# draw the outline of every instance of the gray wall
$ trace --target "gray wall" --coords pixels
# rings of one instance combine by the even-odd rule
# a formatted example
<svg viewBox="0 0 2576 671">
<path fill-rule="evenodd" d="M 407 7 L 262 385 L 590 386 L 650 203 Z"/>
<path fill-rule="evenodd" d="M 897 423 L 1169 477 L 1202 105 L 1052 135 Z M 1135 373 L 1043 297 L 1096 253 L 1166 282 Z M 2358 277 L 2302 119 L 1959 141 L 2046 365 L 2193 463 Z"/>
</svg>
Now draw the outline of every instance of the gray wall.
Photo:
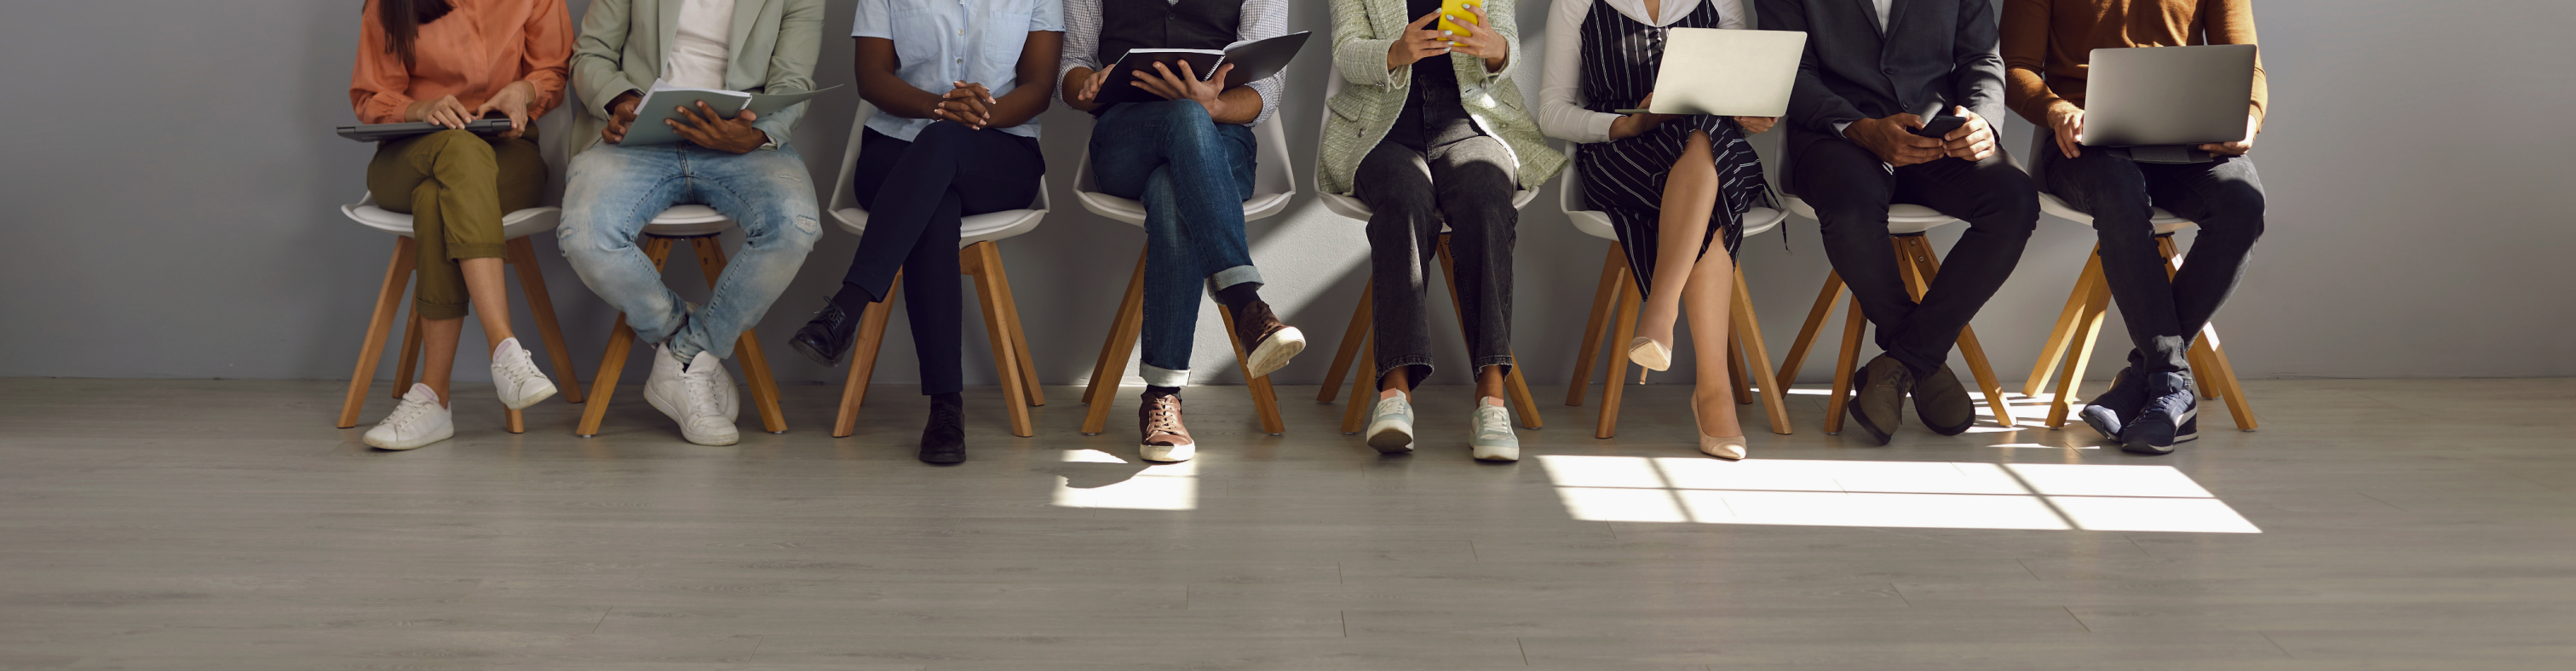
<svg viewBox="0 0 2576 671">
<path fill-rule="evenodd" d="M 358 20 L 358 0 L 110 1 L 12 4 L 0 29 L 0 89 L 19 92 L 0 189 L 0 376 L 334 378 L 348 375 L 393 240 L 344 220 L 333 207 L 360 197 L 369 147 L 330 136 L 327 127 L 350 122 L 345 90 Z M 2264 0 L 2258 7 L 2276 112 L 2257 153 L 2271 197 L 2271 228 L 2236 299 L 2218 319 L 2239 373 L 2249 377 L 2562 376 L 2576 374 L 2576 324 L 2563 204 L 2573 184 L 2562 166 L 2576 136 L 2557 116 L 2576 100 L 2566 28 L 2576 24 L 2576 6 L 2559 0 Z M 1056 209 L 1038 231 L 1003 244 L 1042 375 L 1051 384 L 1084 381 L 1143 236 L 1138 229 L 1082 212 L 1068 190 L 1090 119 L 1058 108 L 1046 118 Z M 1273 283 L 1266 295 L 1318 344 L 1278 379 L 1298 384 L 1318 381 L 1366 277 L 1360 224 L 1330 214 L 1309 195 L 1283 215 L 1252 225 L 1256 257 Z M 1519 252 L 1516 345 L 1535 384 L 1564 383 L 1606 244 L 1568 227 L 1551 188 L 1525 212 Z M 2013 280 L 1974 323 L 2005 380 L 2022 376 L 2092 242 L 2087 229 L 2046 219 Z M 1747 240 L 1743 260 L 1774 358 L 1785 351 L 1826 270 L 1813 222 L 1793 220 L 1784 233 Z M 832 231 L 760 329 L 784 381 L 838 381 L 778 345 L 835 286 L 856 238 Z M 591 296 L 541 236 L 544 270 L 585 380 L 590 378 L 614 312 Z M 795 138 L 821 182 L 836 173 L 855 98 L 822 100 Z M 1292 146 L 1313 147 L 1328 52 L 1316 44 L 1292 70 L 1285 115 Z M 1204 317 L 1196 366 L 1203 382 L 1238 383 L 1211 310 Z M 898 315 L 877 380 L 914 382 L 909 336 Z M 818 80 L 849 82 L 849 40 L 827 38 Z M 1326 2 L 1298 2 L 1293 26 L 1329 34 Z M 1527 56 L 1539 53 L 1545 4 L 1521 6 Z M 1463 361 L 1444 304 L 1434 322 L 1446 363 Z M 685 295 L 704 295 L 696 273 L 677 263 L 669 278 Z M 985 348 L 968 346 L 969 380 L 991 380 Z M 458 377 L 481 379 L 484 354 L 465 346 Z M 826 31 L 848 26 L 849 2 L 834 1 Z M 1301 186 L 1311 188 L 1312 153 L 1293 154 Z M 2024 148 L 2029 126 L 2015 120 L 2007 147 Z M 1805 380 L 1826 379 L 1829 365 L 1810 364 Z M 1777 148 L 1778 133 L 1756 140 L 1766 153 Z M 524 306 L 515 321 L 534 340 Z"/>
</svg>

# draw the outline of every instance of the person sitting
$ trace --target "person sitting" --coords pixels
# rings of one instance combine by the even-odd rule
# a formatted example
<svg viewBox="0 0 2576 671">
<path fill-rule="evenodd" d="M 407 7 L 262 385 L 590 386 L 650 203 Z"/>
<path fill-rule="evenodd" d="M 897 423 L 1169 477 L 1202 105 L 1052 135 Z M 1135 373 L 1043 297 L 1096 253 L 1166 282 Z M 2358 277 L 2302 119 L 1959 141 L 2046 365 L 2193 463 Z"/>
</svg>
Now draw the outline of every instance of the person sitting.
<svg viewBox="0 0 2576 671">
<path fill-rule="evenodd" d="M 832 366 L 851 350 L 865 305 L 888 299 L 899 270 L 915 279 L 904 287 L 924 395 L 931 396 L 931 412 L 917 458 L 930 464 L 955 464 L 965 460 L 962 408 L 960 268 L 958 250 L 963 216 L 1026 208 L 1036 196 L 1045 167 L 1039 145 L 1039 114 L 1049 106 L 1064 31 L 1057 0 L 980 0 L 898 12 L 894 0 L 859 0 L 854 30 L 854 69 L 861 93 L 878 111 L 867 120 L 851 188 L 859 204 L 871 214 L 838 293 L 791 339 L 790 346 L 821 365 Z"/>
<path fill-rule="evenodd" d="M 1962 434 L 1977 418 L 1971 398 L 1946 362 L 1962 330 L 2016 268 L 2039 213 L 2034 182 L 1996 148 L 1997 120 L 2003 112 L 2003 73 L 1991 3 L 1982 0 L 1759 0 L 1762 29 L 1807 32 L 1807 49 L 1791 95 L 1784 172 L 1789 188 L 1813 206 L 1819 216 L 1826 255 L 1875 329 L 1881 354 L 1855 373 L 1849 416 L 1875 441 L 1884 445 L 1898 427 L 1903 403 L 1909 395 L 1924 426 L 1942 435 Z M 1919 303 L 1906 290 L 1887 231 L 1888 206 L 1893 203 L 1924 205 L 1968 224 Z M 1916 136 L 1931 110 L 1946 110 L 1966 122 L 1939 137 Z"/>
<path fill-rule="evenodd" d="M 622 312 L 639 340 L 654 344 L 655 355 L 644 393 L 649 403 L 680 424 L 684 439 L 702 445 L 729 445 L 739 441 L 737 392 L 719 359 L 730 355 L 740 334 L 757 323 L 794 276 L 821 231 L 815 193 L 804 161 L 789 142 L 807 105 L 797 104 L 767 116 L 745 110 L 728 119 L 702 103 L 668 124 L 684 141 L 675 144 L 631 147 L 620 144 L 636 120 L 643 92 L 655 85 L 784 94 L 810 91 L 824 7 L 823 0 L 593 0 L 571 62 L 575 89 L 586 102 L 569 170 L 559 247 L 588 287 Z M 741 248 L 718 279 L 706 304 L 693 309 L 661 282 L 661 273 L 635 244 L 643 228 L 663 210 L 678 204 L 705 204 L 735 222 L 743 232 Z"/>
<path fill-rule="evenodd" d="M 536 207 L 549 173 L 535 142 L 534 120 L 561 103 L 572 36 L 564 3 L 554 0 L 370 0 L 362 13 L 360 45 L 349 92 L 357 117 L 367 124 L 426 122 L 450 129 L 381 143 L 365 175 L 379 208 L 412 215 L 417 254 L 414 314 L 420 319 L 426 362 L 422 380 L 406 392 L 396 409 L 364 434 L 363 443 L 380 449 L 411 450 L 453 436 L 450 379 L 465 314 L 474 307 L 491 350 L 491 375 L 502 403 L 513 410 L 527 408 L 558 392 L 512 334 L 503 269 L 506 248 L 501 219 L 507 212 Z M 510 130 L 485 137 L 463 130 L 468 121 L 497 116 L 510 120 Z"/>
<path fill-rule="evenodd" d="M 2197 437 L 2197 406 L 2187 354 L 2193 342 L 2235 288 L 2264 229 L 2265 194 L 2249 153 L 2265 122 L 2267 83 L 2257 58 L 2244 139 L 2197 146 L 2212 160 L 2185 164 L 2150 164 L 2081 146 L 2087 66 L 2092 49 L 2256 43 L 2251 0 L 2009 0 L 2001 18 L 2004 60 L 2010 69 L 2006 101 L 2019 114 L 2053 136 L 2053 151 L 2041 151 L 2035 162 L 2049 190 L 2073 208 L 2093 216 L 2103 274 L 2133 344 L 2127 367 L 2115 376 L 2111 388 L 2078 412 L 2087 424 L 2131 453 L 2164 454 Z M 2150 220 L 2155 207 L 2196 222 L 2200 229 L 2186 262 L 2170 279 Z"/>
<path fill-rule="evenodd" d="M 1588 205 L 1607 214 L 1646 301 L 1627 355 L 1646 370 L 1668 370 L 1676 320 L 1687 302 L 1698 363 L 1693 403 L 1697 442 L 1702 453 L 1726 459 L 1743 459 L 1749 447 L 1734 408 L 1727 351 L 1735 256 L 1741 245 L 1745 212 L 1756 206 L 1779 208 L 1746 135 L 1768 131 L 1776 118 L 1612 113 L 1616 108 L 1648 108 L 1664 56 L 1665 37 L 1672 28 L 1748 29 L 1741 0 L 1562 0 L 1550 9 L 1547 65 L 1543 74 L 1541 121 L 1550 135 L 1583 144 L 1576 161 Z M 1722 245 L 1725 256 L 1706 257 L 1712 245 Z"/>
<path fill-rule="evenodd" d="M 1519 62 L 1514 0 L 1489 0 L 1464 6 L 1466 14 L 1449 17 L 1462 31 L 1442 30 L 1433 23 L 1442 17 L 1440 0 L 1335 0 L 1334 68 L 1351 84 L 1332 101 L 1317 169 L 1317 183 L 1324 192 L 1355 195 L 1373 211 L 1367 225 L 1373 283 L 1374 358 L 1383 377 L 1365 441 L 1382 453 L 1409 453 L 1415 441 L 1411 392 L 1433 373 L 1425 292 L 1445 225 L 1453 231 L 1456 287 L 1476 383 L 1469 435 L 1470 454 L 1478 460 L 1517 461 L 1519 445 L 1504 398 L 1504 379 L 1513 362 L 1510 345 L 1513 255 L 1518 214 L 1512 203 L 1515 190 L 1539 188 L 1561 168 L 1565 159 L 1550 149 L 1523 108 L 1511 67 Z"/>
<path fill-rule="evenodd" d="M 1277 75 L 1230 88 L 1225 83 L 1233 65 L 1221 65 L 1212 74 L 1159 64 L 1151 71 L 1116 73 L 1115 60 L 1135 48 L 1216 49 L 1235 43 L 1284 35 L 1291 0 L 1065 0 L 1066 40 L 1061 78 L 1065 105 L 1097 116 L 1090 142 L 1091 167 L 1098 188 L 1108 195 L 1142 201 L 1146 211 L 1147 259 L 1142 310 L 1142 371 L 1148 386 L 1139 413 L 1141 458 L 1172 463 L 1193 457 L 1195 446 L 1181 418 L 1180 388 L 1187 385 L 1202 284 L 1231 315 L 1250 376 L 1261 377 L 1285 365 L 1307 344 L 1301 331 L 1281 323 L 1257 292 L 1264 281 L 1250 258 L 1240 203 L 1253 193 L 1257 151 L 1251 128 L 1274 114 L 1282 85 Z M 1162 100 L 1103 104 L 1100 92 L 1111 86 L 1138 88 Z"/>
</svg>

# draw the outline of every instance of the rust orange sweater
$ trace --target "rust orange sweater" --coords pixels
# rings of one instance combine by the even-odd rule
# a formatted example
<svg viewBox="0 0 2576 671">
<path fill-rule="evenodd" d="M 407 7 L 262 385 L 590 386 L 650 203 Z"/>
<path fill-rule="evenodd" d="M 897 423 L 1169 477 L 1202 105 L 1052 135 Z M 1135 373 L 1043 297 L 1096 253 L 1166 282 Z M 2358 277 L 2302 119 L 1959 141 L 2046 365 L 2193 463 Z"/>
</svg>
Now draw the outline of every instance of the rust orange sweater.
<svg viewBox="0 0 2576 671">
<path fill-rule="evenodd" d="M 2208 44 L 2256 44 L 2256 33 L 2250 0 L 2005 0 L 2001 21 L 2001 52 L 2007 68 L 2006 98 L 2009 108 L 2045 129 L 2049 111 L 2060 103 L 2082 107 L 2091 49 Z M 2250 113 L 2259 123 L 2265 112 L 2268 94 L 2265 76 L 2258 55 L 2254 74 Z"/>
<path fill-rule="evenodd" d="M 441 18 L 420 26 L 414 43 L 414 65 L 407 69 L 400 55 L 388 50 L 389 39 L 372 0 L 363 9 L 362 34 L 349 92 L 355 113 L 362 123 L 402 123 L 405 106 L 414 101 L 455 95 L 470 111 L 514 81 L 527 80 L 537 91 L 528 113 L 535 118 L 561 103 L 573 36 L 564 0 L 451 0 L 454 9 Z"/>
</svg>

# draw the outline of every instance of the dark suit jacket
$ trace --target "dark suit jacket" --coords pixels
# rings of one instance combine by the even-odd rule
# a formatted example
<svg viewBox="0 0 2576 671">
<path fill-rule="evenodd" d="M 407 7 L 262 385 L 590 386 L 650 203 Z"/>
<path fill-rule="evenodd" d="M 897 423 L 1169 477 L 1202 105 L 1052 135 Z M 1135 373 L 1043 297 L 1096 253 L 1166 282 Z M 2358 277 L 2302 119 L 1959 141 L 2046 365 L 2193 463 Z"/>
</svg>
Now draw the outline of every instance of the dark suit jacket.
<svg viewBox="0 0 2576 671">
<path fill-rule="evenodd" d="M 1807 32 L 1806 49 L 1784 124 L 1790 129 L 1784 151 L 1792 157 L 1817 141 L 1840 138 L 1834 124 L 1920 111 L 1936 103 L 1965 106 L 1999 127 L 2006 117 L 2003 84 L 2005 69 L 1999 53 L 1996 17 L 1989 0 L 1893 0 L 1886 31 L 1879 28 L 1873 0 L 1758 0 L 1760 29 Z"/>
</svg>

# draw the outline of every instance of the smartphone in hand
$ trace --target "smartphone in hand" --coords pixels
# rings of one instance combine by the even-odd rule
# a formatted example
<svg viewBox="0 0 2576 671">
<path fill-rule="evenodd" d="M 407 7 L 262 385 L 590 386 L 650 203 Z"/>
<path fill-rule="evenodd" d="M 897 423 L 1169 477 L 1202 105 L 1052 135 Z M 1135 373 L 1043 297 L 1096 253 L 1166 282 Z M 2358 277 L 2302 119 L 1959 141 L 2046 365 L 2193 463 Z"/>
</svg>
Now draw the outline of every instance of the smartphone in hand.
<svg viewBox="0 0 2576 671">
<path fill-rule="evenodd" d="M 1442 16 L 1437 22 L 1437 27 L 1442 30 L 1450 31 L 1457 35 L 1472 35 L 1473 31 L 1467 26 L 1473 26 L 1474 16 L 1465 8 L 1469 5 L 1481 5 L 1477 0 L 1443 0 L 1440 11 Z"/>
<path fill-rule="evenodd" d="M 1926 120 L 1924 127 L 1909 129 L 1911 133 L 1919 136 L 1939 139 L 1964 125 L 1966 121 L 1966 117 L 1948 113 Z"/>
</svg>

